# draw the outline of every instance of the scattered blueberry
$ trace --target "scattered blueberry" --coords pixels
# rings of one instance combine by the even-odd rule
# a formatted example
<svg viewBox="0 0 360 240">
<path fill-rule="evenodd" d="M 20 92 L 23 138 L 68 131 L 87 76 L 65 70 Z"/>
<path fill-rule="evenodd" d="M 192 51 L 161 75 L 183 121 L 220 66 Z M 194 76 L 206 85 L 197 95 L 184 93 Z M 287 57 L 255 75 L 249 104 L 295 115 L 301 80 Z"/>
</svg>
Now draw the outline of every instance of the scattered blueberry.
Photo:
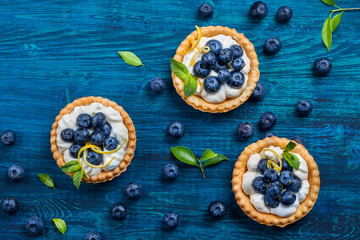
<svg viewBox="0 0 360 240">
<path fill-rule="evenodd" d="M 324 57 L 323 57 L 316 60 L 315 61 L 313 66 L 313 70 L 315 74 L 315 75 L 324 76 L 331 72 L 332 66 L 331 62 L 328 58 Z"/>
<path fill-rule="evenodd" d="M 302 183 L 300 179 L 298 177 L 294 176 L 293 179 L 293 180 L 290 186 L 286 188 L 288 189 L 286 190 L 290 190 L 296 193 L 297 192 L 301 189 Z"/>
<path fill-rule="evenodd" d="M 256 19 L 262 19 L 266 17 L 268 13 L 268 9 L 266 4 L 260 1 L 256 1 L 258 2 L 253 3 L 250 8 L 249 13 L 250 16 Z"/>
<path fill-rule="evenodd" d="M 290 205 L 294 203 L 296 199 L 296 194 L 292 191 L 288 190 L 284 192 L 281 197 L 280 202 L 284 205 Z"/>
<path fill-rule="evenodd" d="M 257 170 L 262 174 L 264 174 L 265 170 L 269 169 L 268 168 L 267 165 L 268 159 L 261 159 L 259 162 L 258 167 L 257 165 Z M 272 169 L 272 165 L 270 165 L 271 167 Z"/>
<path fill-rule="evenodd" d="M 127 208 L 121 203 L 115 203 L 111 208 L 111 215 L 114 220 L 121 220 L 126 218 L 127 214 Z"/>
<path fill-rule="evenodd" d="M 77 128 L 79 129 L 75 130 L 74 135 L 74 142 L 78 144 L 85 144 L 89 139 L 90 135 L 89 131 L 85 128 Z"/>
<path fill-rule="evenodd" d="M 170 136 L 178 138 L 183 136 L 185 131 L 184 125 L 180 122 L 179 121 L 175 121 L 171 123 L 170 124 L 168 127 L 168 133 Z"/>
<path fill-rule="evenodd" d="M 279 8 L 277 12 L 276 17 L 277 21 L 281 23 L 285 23 L 289 21 L 292 18 L 293 14 L 292 10 L 291 8 L 286 6 L 283 6 Z"/>
<path fill-rule="evenodd" d="M 214 9 L 212 5 L 208 3 L 204 3 L 202 4 L 201 4 L 198 10 L 199 14 L 204 17 L 207 18 L 212 17 L 214 12 Z"/>
<path fill-rule="evenodd" d="M 253 181 L 253 186 L 256 191 L 262 194 L 265 194 L 267 189 L 267 185 L 264 181 L 263 177 L 257 176 L 259 177 L 256 177 Z"/>
<path fill-rule="evenodd" d="M 94 165 L 98 165 L 102 163 L 102 155 L 98 153 L 93 151 L 89 151 L 87 157 L 86 155 L 86 159 L 90 164 Z"/>
<path fill-rule="evenodd" d="M 10 179 L 18 181 L 21 180 L 24 176 L 24 168 L 22 166 L 16 165 L 12 165 L 12 166 L 8 168 L 8 174 L 9 178 L 12 178 Z"/>
<path fill-rule="evenodd" d="M 95 131 L 91 134 L 90 139 L 91 144 L 99 146 L 102 146 L 104 143 L 105 138 L 105 134 L 101 131 Z"/>
<path fill-rule="evenodd" d="M 233 71 L 231 75 L 229 81 L 228 80 L 227 85 L 231 87 L 232 88 L 237 88 L 235 89 L 241 88 L 244 83 L 245 79 L 244 75 L 240 72 Z"/>
<path fill-rule="evenodd" d="M 16 140 L 16 136 L 14 132 L 11 130 L 8 130 L 4 131 L 1 135 L 1 140 L 4 145 L 10 145 L 14 144 Z"/>
<path fill-rule="evenodd" d="M 130 199 L 131 199 L 135 200 L 140 198 L 142 195 L 143 191 L 142 187 L 139 183 L 133 182 L 129 182 L 131 183 L 128 183 L 125 189 L 126 196 Z"/>
<path fill-rule="evenodd" d="M 230 71 L 226 69 L 227 70 L 220 70 L 218 73 L 218 79 L 221 81 L 219 82 L 225 83 L 230 79 L 231 75 Z"/>
<path fill-rule="evenodd" d="M 268 130 L 272 128 L 276 124 L 277 120 L 277 119 L 274 113 L 270 112 L 266 112 L 262 114 L 260 118 L 259 125 L 260 130 Z"/>
<path fill-rule="evenodd" d="M 209 215 L 216 218 L 220 218 L 224 216 L 225 216 L 226 212 L 226 208 L 227 210 L 225 203 L 220 201 L 214 201 L 210 203 L 208 207 L 208 211 Z"/>
<path fill-rule="evenodd" d="M 179 169 L 177 165 L 173 164 L 166 164 L 163 169 L 162 174 L 164 178 L 168 180 L 172 180 L 176 179 L 179 174 Z"/>
<path fill-rule="evenodd" d="M 85 235 L 84 240 L 105 240 L 105 238 L 103 234 L 95 231 L 90 231 Z"/>
<path fill-rule="evenodd" d="M 215 55 L 211 52 L 207 52 L 209 53 L 204 54 L 201 59 L 201 61 L 205 67 L 209 68 L 213 68 L 215 65 L 217 61 L 217 59 Z"/>
<path fill-rule="evenodd" d="M 104 133 L 105 137 L 109 137 L 111 132 L 111 128 L 112 129 L 109 123 L 105 123 L 104 125 L 96 128 L 95 131 L 102 131 Z"/>
<path fill-rule="evenodd" d="M 286 171 L 292 172 L 293 169 L 289 164 L 283 157 L 282 159 L 282 167 L 281 172 Z"/>
<path fill-rule="evenodd" d="M 92 118 L 89 114 L 83 113 L 84 114 L 80 114 L 77 118 L 77 125 L 80 127 L 86 128 L 90 128 L 92 124 L 91 122 Z"/>
<path fill-rule="evenodd" d="M 304 146 L 305 144 L 304 145 L 304 140 L 299 136 L 295 136 L 291 139 L 298 143 Z"/>
<path fill-rule="evenodd" d="M 240 57 L 236 58 L 234 58 L 231 64 L 233 69 L 235 70 L 233 71 L 239 71 L 243 69 L 245 65 L 245 64 L 244 60 Z"/>
<path fill-rule="evenodd" d="M 267 54 L 271 55 L 275 54 L 279 52 L 282 46 L 281 41 L 276 37 L 272 37 L 268 39 L 267 39 L 264 45 L 264 50 Z"/>
<path fill-rule="evenodd" d="M 282 187 L 282 186 L 277 183 L 270 183 L 266 191 L 266 194 L 270 195 L 273 198 L 279 198 L 281 196 L 283 188 Z"/>
<path fill-rule="evenodd" d="M 151 91 L 157 94 L 159 94 L 164 91 L 165 87 L 165 83 L 162 78 L 157 77 L 155 77 L 151 79 L 149 83 L 149 87 Z"/>
<path fill-rule="evenodd" d="M 41 218 L 40 218 L 36 216 L 33 216 L 29 218 L 25 226 L 25 230 L 30 234 L 33 235 L 39 235 L 43 232 L 44 228 L 44 224 Z"/>
<path fill-rule="evenodd" d="M 61 138 L 66 142 L 72 142 L 74 139 L 74 130 L 69 128 L 64 129 L 61 133 Z"/>
<path fill-rule="evenodd" d="M 254 133 L 254 128 L 252 123 L 248 122 L 242 122 L 238 125 L 237 129 L 237 133 L 240 137 L 245 138 L 250 138 Z"/>
<path fill-rule="evenodd" d="M 218 57 L 218 61 L 223 64 L 226 64 L 231 62 L 233 58 L 233 53 L 231 49 L 229 48 L 225 48 L 223 49 L 222 49 Z"/>
<path fill-rule="evenodd" d="M 167 228 L 173 228 L 177 227 L 178 223 L 179 223 L 180 217 L 178 214 L 172 212 L 168 212 L 170 213 L 165 214 L 162 221 L 163 225 Z"/>
<path fill-rule="evenodd" d="M 92 122 L 92 124 L 95 128 L 103 126 L 106 122 L 106 118 L 104 114 L 101 112 L 97 112 L 99 113 L 93 113 Z"/>
<path fill-rule="evenodd" d="M 1 205 L 1 211 L 8 214 L 13 214 L 17 212 L 19 208 L 19 206 L 18 201 L 14 198 L 10 197 L 6 197 L 2 200 Z"/>
<path fill-rule="evenodd" d="M 264 201 L 266 205 L 267 206 L 271 208 L 274 208 L 278 206 L 279 204 L 279 200 L 271 197 L 270 195 L 266 194 L 264 196 Z"/>
<path fill-rule="evenodd" d="M 74 144 L 72 145 L 71 145 L 69 149 L 69 153 L 72 158 L 76 158 L 78 157 L 78 153 L 79 151 L 83 146 L 78 144 Z"/>
<path fill-rule="evenodd" d="M 199 61 L 195 63 L 193 70 L 193 72 L 196 77 L 203 78 L 207 77 L 209 75 L 211 71 L 211 69 L 205 67 L 205 65 L 200 61 Z"/>
<path fill-rule="evenodd" d="M 268 183 L 275 182 L 278 180 L 278 172 L 274 169 L 266 169 L 264 172 L 264 182 Z"/>
<path fill-rule="evenodd" d="M 301 100 L 297 103 L 296 108 L 296 112 L 298 115 L 299 116 L 303 117 L 309 115 L 311 112 L 313 108 L 313 107 L 312 103 L 307 100 Z"/>
<path fill-rule="evenodd" d="M 293 174 L 289 171 L 282 171 L 280 174 L 279 178 L 279 182 L 284 186 L 288 186 L 291 185 L 291 184 L 293 180 Z"/>
<path fill-rule="evenodd" d="M 262 83 L 258 81 L 254 90 L 249 99 L 253 101 L 257 101 L 261 100 L 264 96 L 265 92 L 265 89 Z"/>
<path fill-rule="evenodd" d="M 222 70 L 228 70 L 227 65 L 224 65 L 218 62 L 216 62 L 214 67 L 213 70 L 218 73 L 219 72 Z"/>
<path fill-rule="evenodd" d="M 213 76 L 208 76 L 210 77 L 205 78 L 203 86 L 204 86 L 204 90 L 210 93 L 215 93 L 219 91 L 221 87 L 221 83 L 218 78 Z"/>
<path fill-rule="evenodd" d="M 266 132 L 263 137 L 263 139 L 275 136 L 276 135 L 272 132 Z"/>
<path fill-rule="evenodd" d="M 207 45 L 210 49 L 210 53 L 211 52 L 217 56 L 219 55 L 222 49 L 222 45 L 219 41 L 215 40 L 210 40 L 206 43 L 206 47 Z"/>
<path fill-rule="evenodd" d="M 118 144 L 118 140 L 116 138 L 112 137 L 109 137 L 105 139 L 104 143 L 104 147 L 108 150 L 110 151 L 111 150 L 115 150 L 117 148 Z"/>
<path fill-rule="evenodd" d="M 233 51 L 233 56 L 234 60 L 236 58 L 242 57 L 243 55 L 243 49 L 238 45 L 233 45 L 229 48 Z"/>
</svg>

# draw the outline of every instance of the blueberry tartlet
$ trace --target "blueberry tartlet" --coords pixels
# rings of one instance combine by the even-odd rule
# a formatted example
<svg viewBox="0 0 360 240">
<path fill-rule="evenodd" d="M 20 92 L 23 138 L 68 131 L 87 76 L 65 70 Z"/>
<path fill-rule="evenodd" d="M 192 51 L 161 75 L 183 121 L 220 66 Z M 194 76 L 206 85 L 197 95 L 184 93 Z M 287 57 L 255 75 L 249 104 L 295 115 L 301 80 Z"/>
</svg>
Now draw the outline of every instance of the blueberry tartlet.
<svg viewBox="0 0 360 240">
<path fill-rule="evenodd" d="M 284 227 L 302 218 L 311 210 L 317 199 L 320 186 L 320 181 L 318 168 L 313 158 L 304 147 L 284 138 L 278 138 L 274 136 L 261 140 L 246 147 L 238 159 L 235 165 L 232 182 L 233 189 L 237 203 L 241 208 L 249 217 L 258 222 L 270 226 L 274 226 Z"/>
<path fill-rule="evenodd" d="M 252 93 L 258 81 L 260 74 L 258 67 L 259 63 L 257 57 L 253 44 L 242 34 L 238 33 L 235 29 L 219 26 L 208 26 L 199 28 L 190 34 L 179 46 L 174 57 L 175 60 L 185 66 L 190 74 L 196 79 L 197 86 L 189 97 L 187 93 L 189 86 L 195 86 L 186 83 L 188 80 L 179 78 L 179 74 L 173 71 L 172 72 L 173 83 L 179 95 L 190 105 L 196 109 L 210 113 L 226 112 L 236 108 L 246 101 Z"/>
<path fill-rule="evenodd" d="M 61 110 L 52 127 L 51 136 L 51 149 L 59 167 L 63 167 L 66 163 L 78 161 L 79 165 L 84 173 L 82 181 L 90 183 L 97 183 L 111 180 L 122 172 L 126 171 L 127 166 L 129 165 L 134 154 L 136 143 L 136 138 L 135 129 L 132 120 L 123 108 L 118 105 L 114 102 L 100 97 L 84 97 L 74 101 Z M 74 174 L 66 172 L 71 176 Z"/>
</svg>

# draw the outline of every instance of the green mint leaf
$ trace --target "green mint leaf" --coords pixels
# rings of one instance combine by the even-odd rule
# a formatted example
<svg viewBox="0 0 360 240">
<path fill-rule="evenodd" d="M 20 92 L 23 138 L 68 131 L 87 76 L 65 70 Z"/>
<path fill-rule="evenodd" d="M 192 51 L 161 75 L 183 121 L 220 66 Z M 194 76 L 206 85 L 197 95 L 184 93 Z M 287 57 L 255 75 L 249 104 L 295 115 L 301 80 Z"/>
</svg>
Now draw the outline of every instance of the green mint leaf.
<svg viewBox="0 0 360 240">
<path fill-rule="evenodd" d="M 285 160 L 289 163 L 290 166 L 297 170 L 299 169 L 300 163 L 299 159 L 298 158 L 295 154 L 288 152 L 283 152 L 283 156 Z"/>
<path fill-rule="evenodd" d="M 70 161 L 63 166 L 61 168 L 62 171 L 68 173 L 70 173 L 75 172 L 80 170 L 81 168 L 78 161 L 73 160 L 71 161 Z"/>
<path fill-rule="evenodd" d="M 54 189 L 55 189 L 55 184 L 51 177 L 47 174 L 38 174 L 38 176 L 41 182 L 42 181 L 46 186 L 51 187 Z"/>
<path fill-rule="evenodd" d="M 328 51 L 330 51 L 331 47 L 332 38 L 331 21 L 331 13 L 324 23 L 322 30 L 322 39 L 325 46 L 327 47 Z"/>
<path fill-rule="evenodd" d="M 133 53 L 128 51 L 118 51 L 118 53 L 127 64 L 134 66 L 139 66 L 143 65 L 141 60 Z"/>
<path fill-rule="evenodd" d="M 295 142 L 290 141 L 286 146 L 284 150 L 282 151 L 285 152 L 289 152 L 293 150 L 297 145 Z"/>
<path fill-rule="evenodd" d="M 335 6 L 335 0 L 322 0 L 322 2 L 326 4 L 331 6 Z"/>
<path fill-rule="evenodd" d="M 342 15 L 344 11 L 338 14 L 334 17 L 331 19 L 331 26 L 332 32 L 337 28 L 341 20 Z"/>
<path fill-rule="evenodd" d="M 190 73 L 189 72 L 186 66 L 182 63 L 174 59 L 170 59 L 170 66 L 173 73 L 179 78 L 185 81 Z"/>
<path fill-rule="evenodd" d="M 78 170 L 80 171 L 75 172 L 73 176 L 73 182 L 77 189 L 79 189 L 84 173 L 83 170 Z"/>
<path fill-rule="evenodd" d="M 185 97 L 188 97 L 192 95 L 196 92 L 197 88 L 197 81 L 195 77 L 193 75 L 189 74 L 185 80 L 184 83 L 184 93 Z"/>
<path fill-rule="evenodd" d="M 228 159 L 227 157 L 221 154 L 216 154 L 218 155 L 205 161 L 204 167 L 216 164 Z"/>
<path fill-rule="evenodd" d="M 177 147 L 170 148 L 171 151 L 177 159 L 187 164 L 197 166 L 197 160 L 195 156 L 191 150 L 185 147 L 181 146 L 177 146 Z"/>
<path fill-rule="evenodd" d="M 200 162 L 204 161 L 205 160 L 209 160 L 207 159 L 213 158 L 217 156 L 217 154 L 215 154 L 212 150 L 208 149 L 206 149 L 203 155 L 200 160 Z"/>
<path fill-rule="evenodd" d="M 55 218 L 51 220 L 55 223 L 55 224 L 58 230 L 64 235 L 67 228 L 66 224 L 64 220 L 57 218 Z"/>
</svg>

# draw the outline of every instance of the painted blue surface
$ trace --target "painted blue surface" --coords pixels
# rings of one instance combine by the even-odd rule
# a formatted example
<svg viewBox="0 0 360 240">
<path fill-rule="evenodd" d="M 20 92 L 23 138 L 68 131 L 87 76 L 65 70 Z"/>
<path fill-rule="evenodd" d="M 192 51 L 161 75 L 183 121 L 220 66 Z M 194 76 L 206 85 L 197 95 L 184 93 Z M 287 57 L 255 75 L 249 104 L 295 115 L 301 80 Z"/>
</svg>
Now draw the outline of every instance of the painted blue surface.
<svg viewBox="0 0 360 240">
<path fill-rule="evenodd" d="M 202 1 L 162 1 L 158 0 L 100 1 L 3 1 L 0 6 L 0 130 L 13 129 L 17 134 L 17 143 L 11 147 L 0 146 L 0 197 L 13 196 L 19 200 L 21 208 L 15 216 L 0 215 L 0 239 L 27 239 L 23 226 L 28 216 L 40 215 L 46 223 L 45 233 L 36 239 L 82 239 L 86 232 L 93 230 L 101 231 L 110 239 L 330 239 L 359 239 L 360 203 L 359 172 L 360 116 L 360 12 L 345 12 L 339 28 L 334 32 L 333 49 L 329 54 L 321 42 L 321 28 L 330 8 L 319 1 L 306 0 L 286 2 L 293 10 L 295 15 L 289 24 L 279 25 L 274 18 L 277 9 L 285 3 L 280 0 L 268 1 L 269 15 L 259 23 L 247 17 L 248 8 L 253 1 L 209 1 L 215 6 L 215 15 L 209 20 L 197 18 L 197 8 Z M 238 142 L 235 132 L 238 122 L 246 120 L 257 124 L 260 114 L 268 110 L 275 112 L 279 121 L 272 131 L 282 137 L 302 136 L 309 151 L 315 158 L 320 170 L 321 186 L 318 200 L 309 214 L 299 221 L 283 229 L 261 225 L 248 218 L 236 204 L 231 188 L 232 171 L 236 159 L 247 145 L 260 139 L 263 134 L 256 129 L 255 135 L 247 142 Z M 260 62 L 261 80 L 266 88 L 266 95 L 262 102 L 254 103 L 247 102 L 237 109 L 225 114 L 202 113 L 191 108 L 175 92 L 170 77 L 169 60 L 181 42 L 196 26 L 221 25 L 234 28 L 243 33 L 254 43 Z M 84 183 L 77 192 L 70 178 L 60 171 L 52 157 L 49 140 L 51 126 L 58 112 L 68 103 L 80 97 L 91 95 L 107 97 L 123 106 L 134 122 L 138 138 L 135 156 L 127 171 L 111 182 L 95 185 Z M 164 164 L 177 161 L 171 158 L 169 148 L 177 145 L 189 146 L 199 156 L 207 148 L 226 155 L 231 160 L 205 170 L 206 180 L 202 179 L 199 169 L 179 163 L 181 175 L 174 183 L 167 183 L 161 180 L 161 170 Z M 311 67 L 314 60 L 322 56 L 330 57 L 334 68 L 328 77 L 319 78 L 312 75 Z M 214 200 L 222 200 L 228 205 L 228 211 L 224 219 L 214 220 L 207 215 L 207 205 Z M 137 201 L 127 200 L 122 190 L 130 180 L 143 184 L 145 195 Z M 279 54 L 272 57 L 265 56 L 262 51 L 263 44 L 269 36 L 278 36 L 284 45 Z M 181 224 L 173 231 L 162 230 L 161 223 L 162 215 L 170 210 L 181 214 Z M 118 222 L 111 220 L 108 212 L 111 205 L 121 200 L 128 207 L 129 215 L 126 220 Z M 180 120 L 186 127 L 185 136 L 177 141 L 166 136 L 166 128 L 171 120 Z M 302 98 L 311 100 L 315 109 L 307 118 L 295 118 L 295 103 Z M 117 50 L 130 50 L 139 56 L 145 65 L 137 68 L 125 64 L 117 54 Z M 14 163 L 24 166 L 27 176 L 19 183 L 13 183 L 7 177 L 7 168 Z M 147 90 L 148 80 L 156 76 L 166 79 L 167 88 L 161 95 L 155 95 Z M 56 182 L 56 190 L 48 188 L 38 180 L 37 173 L 49 173 Z M 52 218 L 63 218 L 68 224 L 67 234 L 63 238 L 51 221 Z M 358 0 L 337 3 L 343 7 L 360 7 Z"/>
</svg>

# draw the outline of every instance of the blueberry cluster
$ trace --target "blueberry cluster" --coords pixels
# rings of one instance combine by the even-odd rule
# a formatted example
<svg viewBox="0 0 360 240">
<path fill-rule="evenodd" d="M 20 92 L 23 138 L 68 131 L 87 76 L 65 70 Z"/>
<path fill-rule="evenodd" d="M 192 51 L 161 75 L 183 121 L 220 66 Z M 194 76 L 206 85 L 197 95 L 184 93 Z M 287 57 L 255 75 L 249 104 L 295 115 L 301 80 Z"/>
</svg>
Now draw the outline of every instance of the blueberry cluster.
<svg viewBox="0 0 360 240">
<path fill-rule="evenodd" d="M 89 141 L 94 145 L 98 146 L 102 149 L 104 147 L 108 150 L 115 150 L 118 145 L 118 141 L 115 137 L 110 137 L 111 129 L 112 129 L 110 125 L 106 120 L 106 116 L 101 112 L 98 112 L 91 115 L 85 113 L 81 114 L 77 117 L 77 124 L 78 128 L 74 131 L 73 129 L 69 128 L 64 129 L 61 133 L 61 138 L 66 142 L 73 142 L 69 149 L 70 156 L 76 159 L 80 149 Z M 90 164 L 97 165 L 101 164 L 102 160 L 102 155 L 93 151 L 89 150 L 87 157 L 87 160 Z M 89 129 L 95 129 L 90 135 Z"/>
<path fill-rule="evenodd" d="M 193 72 L 196 77 L 201 78 L 205 78 L 203 86 L 205 90 L 210 93 L 215 93 L 219 91 L 221 87 L 221 84 L 226 84 L 232 88 L 241 88 L 244 83 L 245 79 L 244 75 L 240 71 L 245 67 L 245 63 L 242 57 L 243 55 L 243 49 L 238 45 L 233 45 L 229 48 L 224 48 L 220 42 L 216 40 L 209 40 L 206 44 L 210 49 L 210 51 L 202 56 L 201 60 L 196 62 L 194 66 Z M 212 70 L 216 72 L 218 76 L 209 76 Z"/>
<path fill-rule="evenodd" d="M 279 174 L 275 169 L 267 167 L 267 159 L 263 159 L 258 163 L 257 170 L 263 175 L 256 177 L 253 181 L 253 186 L 256 191 L 264 195 L 264 201 L 266 205 L 271 208 L 277 207 L 280 203 L 284 205 L 290 205 L 294 203 L 296 199 L 296 193 L 301 189 L 302 183 L 300 179 L 292 174 L 292 168 L 285 159 L 282 159 L 282 169 Z"/>
</svg>

